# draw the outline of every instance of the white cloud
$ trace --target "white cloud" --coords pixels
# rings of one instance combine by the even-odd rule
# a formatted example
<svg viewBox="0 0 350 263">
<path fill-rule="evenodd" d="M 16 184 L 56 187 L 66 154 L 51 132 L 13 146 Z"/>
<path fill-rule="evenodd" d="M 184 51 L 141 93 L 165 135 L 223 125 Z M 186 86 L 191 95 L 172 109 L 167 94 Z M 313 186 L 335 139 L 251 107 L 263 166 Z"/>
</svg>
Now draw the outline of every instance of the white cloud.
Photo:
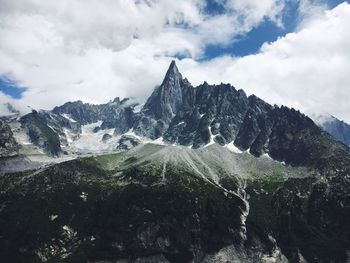
<svg viewBox="0 0 350 263">
<path fill-rule="evenodd" d="M 264 17 L 276 22 L 281 25 L 281 13 L 285 5 L 285 1 L 281 0 L 274 1 L 268 0 L 257 1 L 255 0 L 247 0 L 245 1 L 227 0 L 225 6 L 239 13 L 250 21 L 250 23 L 255 24 L 261 21 Z"/>
<path fill-rule="evenodd" d="M 24 105 L 20 102 L 8 96 L 2 92 L 0 90 L 0 116 L 6 116 L 13 115 L 14 112 L 12 112 L 10 107 L 12 106 L 14 110 L 19 111 L 20 114 L 23 115 L 28 113 L 32 110 L 30 108 Z"/>
<path fill-rule="evenodd" d="M 213 16 L 205 13 L 205 0 L 140 0 L 136 1 L 126 0 L 119 1 L 105 0 L 71 0 L 50 1 L 28 0 L 0 0 L 0 74 L 16 80 L 20 85 L 28 88 L 21 99 L 22 103 L 37 108 L 50 108 L 65 101 L 79 99 L 90 102 L 105 102 L 115 96 L 134 96 L 144 99 L 160 81 L 173 55 L 181 54 L 195 58 L 201 57 L 206 44 L 229 44 L 236 35 L 249 31 L 264 19 L 273 19 L 277 15 L 269 9 L 261 8 L 261 4 L 250 3 L 249 8 L 258 11 L 244 13 L 241 6 L 231 6 L 225 13 Z M 274 6 L 276 1 L 268 0 L 270 8 Z"/>
<path fill-rule="evenodd" d="M 350 37 L 347 27 L 350 17 L 349 4 L 345 3 L 325 13 L 326 6 L 312 4 L 307 0 L 301 0 L 299 8 L 303 19 L 296 33 L 289 34 L 272 43 L 266 43 L 259 54 L 238 58 L 227 56 L 219 57 L 207 62 L 196 62 L 208 44 L 230 45 L 235 37 L 246 33 L 263 21 L 268 19 L 281 26 L 282 11 L 288 0 L 266 0 L 262 1 L 244 0 L 216 0 L 226 8 L 224 13 L 215 15 L 206 14 L 204 0 L 149 0 L 127 1 L 98 0 L 52 1 L 26 0 L 0 0 L 0 73 L 16 80 L 22 86 L 28 87 L 20 103 L 37 108 L 49 108 L 67 101 L 80 99 L 84 101 L 100 103 L 105 102 L 116 96 L 132 96 L 144 100 L 156 85 L 160 83 L 170 61 L 175 54 L 184 54 L 190 57 L 179 62 L 180 69 L 189 80 L 196 84 L 206 80 L 213 83 L 230 82 L 250 94 L 254 93 L 272 103 L 284 104 L 305 110 L 324 110 L 350 122 L 348 102 L 350 93 L 349 86 Z M 0 101 L 5 101 L 9 98 L 2 95 Z"/>
<path fill-rule="evenodd" d="M 197 84 L 206 79 L 213 83 L 222 81 L 233 83 L 237 88 L 242 88 L 249 94 L 253 93 L 271 103 L 284 104 L 308 112 L 328 112 L 350 123 L 349 103 L 350 99 L 350 32 L 348 28 L 350 21 L 350 4 L 344 3 L 335 8 L 304 22 L 302 27 L 298 32 L 289 34 L 272 43 L 265 43 L 258 54 L 241 58 L 223 57 L 204 63 L 197 63 L 188 60 L 182 64 L 190 80 Z"/>
</svg>

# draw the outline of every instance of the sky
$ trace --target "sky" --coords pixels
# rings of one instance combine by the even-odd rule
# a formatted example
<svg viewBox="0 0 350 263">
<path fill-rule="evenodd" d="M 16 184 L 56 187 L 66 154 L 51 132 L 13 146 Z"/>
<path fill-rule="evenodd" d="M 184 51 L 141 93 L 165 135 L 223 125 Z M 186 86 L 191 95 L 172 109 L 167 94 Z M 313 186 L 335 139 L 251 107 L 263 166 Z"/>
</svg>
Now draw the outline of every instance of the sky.
<svg viewBox="0 0 350 263">
<path fill-rule="evenodd" d="M 66 0 L 56 1 L 34 0 L 0 0 L 0 116 L 7 113 L 3 104 L 9 102 L 24 112 L 28 107 L 38 109 L 49 109 L 69 101 L 80 100 L 91 103 L 104 103 L 116 97 L 130 97 L 143 103 L 156 86 L 160 84 L 171 61 L 175 59 L 181 73 L 195 86 L 206 81 L 211 84 L 230 83 L 238 89 L 243 89 L 248 95 L 254 94 L 272 104 L 283 105 L 296 108 L 306 113 L 328 113 L 350 123 L 350 5 L 348 1 L 330 0 L 116 0 Z"/>
</svg>

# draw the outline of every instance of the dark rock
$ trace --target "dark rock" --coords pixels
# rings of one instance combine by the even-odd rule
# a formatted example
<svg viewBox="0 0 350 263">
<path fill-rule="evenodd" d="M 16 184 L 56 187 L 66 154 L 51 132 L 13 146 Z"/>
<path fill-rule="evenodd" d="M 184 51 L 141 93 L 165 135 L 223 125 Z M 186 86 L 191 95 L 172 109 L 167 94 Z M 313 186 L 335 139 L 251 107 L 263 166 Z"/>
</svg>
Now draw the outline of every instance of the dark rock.
<svg viewBox="0 0 350 263">
<path fill-rule="evenodd" d="M 52 110 L 53 113 L 60 114 L 69 114 L 74 120 L 83 125 L 94 123 L 98 121 L 102 121 L 101 129 L 106 129 L 115 128 L 118 133 L 121 134 L 126 132 L 133 126 L 134 114 L 133 109 L 137 104 L 129 103 L 129 99 L 123 99 L 121 102 L 118 97 L 106 104 L 95 105 L 79 101 L 66 103 L 62 106 L 56 107 Z"/>
<path fill-rule="evenodd" d="M 256 140 L 258 136 L 262 137 L 261 133 L 266 130 L 269 124 L 269 113 L 272 109 L 272 106 L 268 104 L 262 100 L 253 95 L 248 98 L 249 102 L 249 109 L 245 115 L 244 120 L 236 137 L 234 143 L 237 147 L 244 151 L 251 147 Z M 258 153 L 259 151 L 255 152 Z"/>
<path fill-rule="evenodd" d="M 97 126 L 93 128 L 93 132 L 96 133 L 100 131 L 101 129 L 101 127 L 99 126 Z"/>
<path fill-rule="evenodd" d="M 217 135 L 214 139 L 215 142 L 222 146 L 224 146 L 226 143 L 226 141 L 222 135 Z"/>
<path fill-rule="evenodd" d="M 102 140 L 104 142 L 106 142 L 112 138 L 112 135 L 106 133 L 106 134 L 103 135 Z"/>
<path fill-rule="evenodd" d="M 73 141 L 79 138 L 81 133 L 81 125 L 67 116 L 66 117 L 59 114 L 56 114 L 50 111 L 46 111 L 42 110 L 37 112 L 38 116 L 47 123 L 48 126 L 58 135 L 60 140 L 61 146 L 65 146 L 69 145 L 69 140 L 73 140 Z M 69 131 L 69 137 L 67 137 L 67 135 L 66 131 Z"/>
<path fill-rule="evenodd" d="M 183 100 L 183 96 L 182 92 L 183 88 L 186 84 L 183 79 L 174 61 L 172 61 L 164 79 L 160 87 L 156 88 L 152 94 L 143 107 L 142 111 L 145 115 L 153 118 L 157 120 L 160 119 L 164 120 L 165 123 L 169 123 L 172 118 L 177 114 L 178 110 L 182 108 Z"/>
<path fill-rule="evenodd" d="M 13 136 L 13 131 L 12 133 L 11 129 L 6 120 L 2 119 L 0 119 L 0 157 L 9 156 L 15 155 L 17 150 L 18 145 L 16 141 Z"/>
<path fill-rule="evenodd" d="M 129 150 L 134 147 L 135 147 L 140 144 L 141 144 L 141 141 L 137 138 L 131 135 L 123 135 L 118 142 L 117 150 Z"/>
<path fill-rule="evenodd" d="M 33 111 L 33 112 L 21 117 L 20 121 L 23 127 L 26 131 L 32 143 L 44 149 L 48 154 L 56 156 L 61 153 L 61 147 L 59 137 L 53 129 L 48 126 L 47 120 L 40 115 L 37 111 Z"/>
<path fill-rule="evenodd" d="M 248 109 L 248 100 L 245 94 L 242 90 L 238 91 L 229 84 L 211 85 L 205 83 L 195 88 L 191 86 L 187 79 L 183 79 L 173 61 L 161 86 L 156 89 L 148 100 L 135 122 L 134 131 L 138 134 L 155 139 L 163 136 L 165 141 L 185 145 L 191 145 L 195 148 L 201 147 L 210 141 L 210 134 L 219 135 L 227 142 L 233 141 L 243 121 L 245 114 Z M 163 121 L 159 126 L 159 120 Z M 220 138 L 219 141 L 224 142 Z"/>
</svg>

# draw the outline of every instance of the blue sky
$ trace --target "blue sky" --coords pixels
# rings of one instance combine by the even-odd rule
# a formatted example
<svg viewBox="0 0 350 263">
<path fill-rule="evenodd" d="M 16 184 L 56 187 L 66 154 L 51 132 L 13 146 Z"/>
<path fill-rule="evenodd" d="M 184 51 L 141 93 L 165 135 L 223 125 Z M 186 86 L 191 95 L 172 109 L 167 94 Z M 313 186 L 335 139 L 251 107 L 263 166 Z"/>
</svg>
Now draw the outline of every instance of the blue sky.
<svg viewBox="0 0 350 263">
<path fill-rule="evenodd" d="M 0 91 L 10 96 L 15 99 L 20 99 L 22 95 L 22 94 L 26 89 L 27 88 L 21 87 L 16 83 L 17 82 L 11 80 L 4 76 L 1 76 L 0 79 Z"/>
<path fill-rule="evenodd" d="M 297 0 L 290 0 L 283 11 L 282 20 L 282 27 L 271 21 L 266 19 L 246 34 L 235 38 L 230 45 L 208 45 L 205 51 L 204 60 L 209 60 L 218 56 L 227 55 L 227 54 L 241 57 L 259 52 L 261 46 L 266 42 L 272 42 L 276 40 L 280 37 L 295 31 L 300 19 L 300 15 L 298 9 L 299 4 Z M 326 4 L 330 10 L 345 0 L 314 0 L 314 4 Z M 209 0 L 210 3 L 208 13 L 214 13 L 222 12 L 222 9 L 220 5 L 215 4 L 215 1 Z"/>
<path fill-rule="evenodd" d="M 195 86 L 206 81 L 211 84 L 226 82 L 244 90 L 248 95 L 255 94 L 271 104 L 281 104 L 303 110 L 324 110 L 349 122 L 350 78 L 350 34 L 348 29 L 350 22 L 350 5 L 340 0 L 176 0 L 97 1 L 74 0 L 46 1 L 24 0 L 2 0 L 0 5 L 0 62 L 0 104 L 7 102 L 20 103 L 38 109 L 50 109 L 67 101 L 78 100 L 93 103 L 103 103 L 115 97 L 133 97 L 142 103 L 161 81 L 171 60 L 176 58 L 180 71 Z"/>
</svg>

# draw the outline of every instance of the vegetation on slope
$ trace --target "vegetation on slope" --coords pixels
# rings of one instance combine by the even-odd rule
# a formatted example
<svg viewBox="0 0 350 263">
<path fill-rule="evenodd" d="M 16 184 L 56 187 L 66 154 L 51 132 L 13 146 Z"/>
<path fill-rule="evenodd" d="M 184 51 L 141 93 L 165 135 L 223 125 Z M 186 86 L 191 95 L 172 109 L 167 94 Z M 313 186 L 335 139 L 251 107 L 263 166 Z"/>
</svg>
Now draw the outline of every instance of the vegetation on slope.
<svg viewBox="0 0 350 263">
<path fill-rule="evenodd" d="M 310 262 L 345 262 L 346 236 L 339 235 L 347 226 L 342 213 L 338 218 L 330 217 L 330 207 L 336 199 L 325 205 L 324 198 L 326 180 L 313 170 L 286 166 L 266 157 L 256 158 L 246 153 L 235 154 L 213 145 L 203 149 L 193 150 L 183 147 L 168 147 L 156 145 L 144 145 L 124 153 L 77 159 L 35 171 L 4 175 L 0 181 L 0 256 L 3 262 L 93 262 L 101 260 L 115 261 L 121 259 L 135 260 L 139 258 L 157 257 L 157 261 L 168 262 L 207 262 L 208 255 L 218 253 L 223 248 L 232 246 L 242 252 L 234 256 L 245 262 L 263 262 L 265 256 L 275 257 L 278 249 L 293 263 L 304 257 Z M 316 218 L 321 212 L 323 217 Z"/>
</svg>

